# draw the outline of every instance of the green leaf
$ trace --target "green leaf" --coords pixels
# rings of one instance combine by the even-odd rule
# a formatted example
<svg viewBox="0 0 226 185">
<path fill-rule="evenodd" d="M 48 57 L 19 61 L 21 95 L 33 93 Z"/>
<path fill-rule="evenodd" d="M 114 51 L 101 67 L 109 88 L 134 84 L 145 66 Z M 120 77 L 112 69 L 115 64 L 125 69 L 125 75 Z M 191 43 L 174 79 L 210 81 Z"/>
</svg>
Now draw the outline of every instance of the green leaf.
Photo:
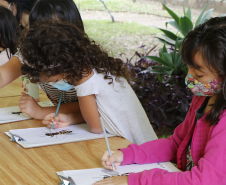
<svg viewBox="0 0 226 185">
<path fill-rule="evenodd" d="M 160 30 L 169 38 L 173 40 L 176 40 L 177 36 L 172 32 L 164 29 L 155 27 L 156 28 Z"/>
<path fill-rule="evenodd" d="M 187 74 L 188 72 L 188 68 L 189 67 L 185 66 L 181 69 L 183 73 L 183 74 Z"/>
<path fill-rule="evenodd" d="M 148 71 L 151 73 L 154 73 L 166 75 L 165 74 L 171 75 L 173 71 L 174 70 L 168 71 L 161 70 L 155 69 L 157 70 L 153 69 Z"/>
<path fill-rule="evenodd" d="M 175 44 L 176 43 L 171 43 L 164 39 L 157 37 L 156 37 L 158 40 L 164 44 L 166 43 L 167 44 L 171 46 L 174 46 Z"/>
<path fill-rule="evenodd" d="M 208 20 L 210 18 L 211 14 L 214 9 L 211 9 L 207 11 L 206 14 L 205 14 L 200 22 L 200 24 L 202 24 L 206 21 L 204 20 Z"/>
<path fill-rule="evenodd" d="M 173 70 L 171 68 L 164 66 L 159 66 L 155 65 L 157 66 L 152 66 L 152 69 L 156 69 L 168 71 Z"/>
<path fill-rule="evenodd" d="M 183 8 L 184 16 L 186 16 L 185 8 L 183 4 Z"/>
<path fill-rule="evenodd" d="M 166 41 L 171 43 L 175 43 L 175 41 L 166 36 L 164 33 L 159 33 L 157 34 L 158 38 L 160 35 L 160 38 L 162 38 L 166 40 Z M 156 36 L 155 38 L 157 38 Z"/>
<path fill-rule="evenodd" d="M 189 5 L 186 15 L 191 21 L 191 10 Z"/>
<path fill-rule="evenodd" d="M 180 68 L 182 63 L 182 60 L 181 53 L 177 53 L 175 58 L 176 68 Z"/>
<path fill-rule="evenodd" d="M 164 7 L 170 15 L 176 22 L 179 26 L 179 17 L 171 10 L 167 7 L 165 7 L 167 6 L 162 3 Z"/>
<path fill-rule="evenodd" d="M 166 66 L 171 67 L 168 63 L 163 61 L 161 58 L 154 56 L 144 56 L 144 58 L 148 58 L 158 63 L 159 64 Z"/>
<path fill-rule="evenodd" d="M 173 69 L 174 68 L 175 68 L 172 58 L 171 54 L 167 53 L 163 53 L 162 55 L 162 59 L 166 64 L 167 62 L 167 66 Z"/>
<path fill-rule="evenodd" d="M 199 16 L 196 22 L 195 27 L 199 25 L 202 19 L 202 17 L 208 6 L 209 6 L 210 2 L 205 6 L 205 7 Z"/>
<path fill-rule="evenodd" d="M 164 44 L 164 45 L 162 49 L 162 53 L 165 54 L 163 53 L 167 53 L 167 51 L 165 43 Z"/>
<path fill-rule="evenodd" d="M 181 40 L 178 40 L 177 49 L 179 49 L 180 51 L 183 40 L 179 39 Z"/>
<path fill-rule="evenodd" d="M 161 48 L 160 50 L 159 48 L 159 57 L 162 58 L 162 53 L 163 53 Z"/>
<path fill-rule="evenodd" d="M 158 80 L 162 83 L 164 75 L 163 74 L 159 74 L 158 76 Z"/>
<path fill-rule="evenodd" d="M 179 23 L 181 31 L 185 37 L 187 34 L 187 33 L 193 29 L 193 24 L 189 18 L 185 16 L 186 17 L 181 17 Z"/>
<path fill-rule="evenodd" d="M 176 29 L 182 34 L 181 29 L 180 30 L 179 24 L 178 24 L 173 20 L 166 22 L 166 28 L 169 23 L 171 26 L 172 26 Z"/>
</svg>

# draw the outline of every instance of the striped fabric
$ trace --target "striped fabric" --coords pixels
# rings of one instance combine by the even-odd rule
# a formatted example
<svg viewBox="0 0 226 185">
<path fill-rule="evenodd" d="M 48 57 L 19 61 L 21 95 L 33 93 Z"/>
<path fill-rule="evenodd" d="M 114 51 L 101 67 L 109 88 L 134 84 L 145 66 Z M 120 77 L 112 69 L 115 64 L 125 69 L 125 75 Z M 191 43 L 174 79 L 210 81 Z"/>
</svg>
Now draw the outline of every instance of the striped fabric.
<svg viewBox="0 0 226 185">
<path fill-rule="evenodd" d="M 39 84 L 41 88 L 47 95 L 51 102 L 55 105 L 57 105 L 59 100 L 62 93 L 64 93 L 62 101 L 62 104 L 64 104 L 72 102 L 78 101 L 77 94 L 75 89 L 72 89 L 68 91 L 62 91 L 54 87 L 47 83 L 41 83 Z"/>
</svg>

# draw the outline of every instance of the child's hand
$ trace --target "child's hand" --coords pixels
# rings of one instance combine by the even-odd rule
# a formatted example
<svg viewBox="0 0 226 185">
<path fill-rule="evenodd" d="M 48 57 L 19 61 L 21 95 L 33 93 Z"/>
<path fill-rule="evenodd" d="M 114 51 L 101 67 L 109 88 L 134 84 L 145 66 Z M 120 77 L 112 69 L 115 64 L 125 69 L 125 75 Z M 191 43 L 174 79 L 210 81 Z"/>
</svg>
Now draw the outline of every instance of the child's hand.
<svg viewBox="0 0 226 185">
<path fill-rule="evenodd" d="M 98 182 L 93 184 L 94 185 L 128 185 L 128 176 L 114 176 L 116 177 L 112 177 L 106 178 Z"/>
<path fill-rule="evenodd" d="M 51 128 L 53 121 L 54 123 L 54 127 L 52 128 L 57 128 L 66 127 L 70 125 L 71 123 L 70 124 L 70 119 L 68 115 L 67 114 L 63 114 L 59 113 L 55 118 L 54 115 L 55 117 L 55 113 L 51 113 L 47 115 L 42 122 L 43 124 L 47 125 L 48 128 Z"/>
<path fill-rule="evenodd" d="M 114 151 L 112 151 L 112 154 L 110 158 L 109 155 L 109 154 L 107 150 L 106 150 L 103 155 L 102 158 L 102 164 L 106 169 L 113 170 L 112 167 L 111 163 L 112 164 L 113 162 L 116 170 L 119 165 L 120 167 L 121 162 L 122 164 L 123 158 L 123 154 L 120 150 Z"/>
<path fill-rule="evenodd" d="M 19 101 L 19 107 L 21 112 L 25 113 L 31 117 L 37 119 L 38 119 L 38 112 L 39 114 L 42 110 L 42 107 L 36 102 L 34 98 L 24 93 L 23 92 L 22 96 Z"/>
</svg>

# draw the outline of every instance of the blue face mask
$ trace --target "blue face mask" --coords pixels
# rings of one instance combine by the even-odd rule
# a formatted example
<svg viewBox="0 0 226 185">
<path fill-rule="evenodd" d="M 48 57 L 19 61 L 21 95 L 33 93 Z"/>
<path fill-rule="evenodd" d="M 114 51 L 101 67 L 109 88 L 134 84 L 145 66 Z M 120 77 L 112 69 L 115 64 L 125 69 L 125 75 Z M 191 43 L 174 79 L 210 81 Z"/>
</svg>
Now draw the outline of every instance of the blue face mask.
<svg viewBox="0 0 226 185">
<path fill-rule="evenodd" d="M 50 82 L 49 84 L 58 89 L 64 91 L 68 91 L 74 88 L 74 86 L 69 84 L 66 82 L 64 81 L 66 80 L 61 79 L 63 80 L 61 80 L 57 82 Z"/>
</svg>

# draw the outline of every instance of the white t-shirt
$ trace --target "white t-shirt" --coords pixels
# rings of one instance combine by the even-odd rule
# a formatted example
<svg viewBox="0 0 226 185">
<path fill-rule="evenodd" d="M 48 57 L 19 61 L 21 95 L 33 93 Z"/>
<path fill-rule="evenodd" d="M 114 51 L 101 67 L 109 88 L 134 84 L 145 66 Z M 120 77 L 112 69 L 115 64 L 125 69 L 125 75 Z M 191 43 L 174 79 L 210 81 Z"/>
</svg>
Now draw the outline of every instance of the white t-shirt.
<svg viewBox="0 0 226 185">
<path fill-rule="evenodd" d="M 119 78 L 123 83 L 115 81 L 115 77 L 112 76 L 113 80 L 113 84 L 107 84 L 111 81 L 104 79 L 104 74 L 95 72 L 97 71 L 93 69 L 94 75 L 90 79 L 79 85 L 75 86 L 75 90 L 77 91 L 77 96 L 80 97 L 86 96 L 94 94 L 99 112 L 105 122 L 105 126 L 108 132 L 125 138 L 132 142 L 139 144 L 149 141 L 157 139 L 157 137 L 142 106 L 132 88 L 124 78 Z"/>
</svg>

